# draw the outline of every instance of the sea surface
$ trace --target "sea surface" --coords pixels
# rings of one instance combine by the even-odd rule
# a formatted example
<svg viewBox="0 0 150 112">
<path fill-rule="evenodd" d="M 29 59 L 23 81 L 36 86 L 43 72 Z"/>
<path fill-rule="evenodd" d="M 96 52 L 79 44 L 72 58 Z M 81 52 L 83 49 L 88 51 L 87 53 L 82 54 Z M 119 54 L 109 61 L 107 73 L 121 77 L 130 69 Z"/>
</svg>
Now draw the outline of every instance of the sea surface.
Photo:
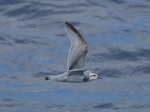
<svg viewBox="0 0 150 112">
<path fill-rule="evenodd" d="M 150 112 L 150 0 L 69 0 L 0 0 L 0 112 Z M 64 22 L 67 21 L 74 25 L 80 32 L 86 41 L 88 46 L 88 53 L 85 62 L 85 68 L 99 73 L 103 80 L 97 80 L 85 83 L 67 83 L 51 81 L 45 81 L 44 78 L 47 74 L 56 75 L 65 72 L 67 65 L 67 60 L 70 43 L 64 27 Z"/>
</svg>

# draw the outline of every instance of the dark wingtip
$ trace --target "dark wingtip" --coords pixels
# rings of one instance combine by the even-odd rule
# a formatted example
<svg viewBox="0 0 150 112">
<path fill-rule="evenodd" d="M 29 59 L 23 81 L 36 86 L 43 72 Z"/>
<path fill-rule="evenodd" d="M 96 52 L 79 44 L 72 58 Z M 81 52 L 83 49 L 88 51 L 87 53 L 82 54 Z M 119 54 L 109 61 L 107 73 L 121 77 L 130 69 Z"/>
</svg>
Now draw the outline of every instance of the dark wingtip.
<svg viewBox="0 0 150 112">
<path fill-rule="evenodd" d="M 48 78 L 46 75 L 45 80 L 49 80 L 49 76 Z"/>
<path fill-rule="evenodd" d="M 83 38 L 78 31 L 73 25 L 68 22 L 65 21 L 65 23 L 66 27 L 70 28 L 73 32 L 77 33 L 78 35 L 79 36 Z"/>
<path fill-rule="evenodd" d="M 63 23 L 68 24 L 68 22 L 66 21 Z"/>
<path fill-rule="evenodd" d="M 65 21 L 65 25 L 70 26 L 72 26 L 69 22 Z"/>
</svg>

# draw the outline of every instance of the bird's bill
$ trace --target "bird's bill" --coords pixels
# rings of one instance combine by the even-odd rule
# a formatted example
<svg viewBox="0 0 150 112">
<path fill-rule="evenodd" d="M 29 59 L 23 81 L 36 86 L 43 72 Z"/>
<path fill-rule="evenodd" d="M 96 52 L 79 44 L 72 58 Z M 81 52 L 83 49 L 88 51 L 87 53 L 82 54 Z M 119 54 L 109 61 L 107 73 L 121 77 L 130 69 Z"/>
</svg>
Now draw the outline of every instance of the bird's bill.
<svg viewBox="0 0 150 112">
<path fill-rule="evenodd" d="M 104 79 L 102 77 L 98 77 L 98 79 Z"/>
</svg>

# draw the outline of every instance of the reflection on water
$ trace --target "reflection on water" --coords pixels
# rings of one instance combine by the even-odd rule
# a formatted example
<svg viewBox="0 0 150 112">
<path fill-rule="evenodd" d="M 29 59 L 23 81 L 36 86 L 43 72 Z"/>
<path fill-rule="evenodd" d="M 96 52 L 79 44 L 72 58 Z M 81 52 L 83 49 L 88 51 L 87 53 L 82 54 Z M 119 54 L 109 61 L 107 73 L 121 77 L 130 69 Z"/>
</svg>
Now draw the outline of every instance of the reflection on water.
<svg viewBox="0 0 150 112">
<path fill-rule="evenodd" d="M 149 112 L 150 108 L 149 101 L 150 75 L 150 30 L 150 13 L 149 15 L 150 4 L 149 0 L 106 0 L 93 1 L 89 0 L 71 1 L 65 0 L 61 1 L 35 0 L 0 0 L 0 27 L 1 25 L 0 34 L 0 111 L 6 112 L 13 111 L 19 111 L 26 112 L 30 111 L 37 112 L 45 111 L 58 112 L 66 111 L 71 112 L 76 111 L 87 112 L 108 111 L 112 112 L 121 111 L 142 111 Z M 64 72 L 66 68 L 66 64 L 69 46 L 70 44 L 64 28 L 64 21 L 69 21 L 79 30 L 87 42 L 89 50 L 86 59 L 86 68 L 98 72 L 104 79 L 91 82 L 79 84 L 55 82 L 51 81 L 50 82 L 44 81 L 44 77 L 48 74 L 55 75 Z"/>
</svg>

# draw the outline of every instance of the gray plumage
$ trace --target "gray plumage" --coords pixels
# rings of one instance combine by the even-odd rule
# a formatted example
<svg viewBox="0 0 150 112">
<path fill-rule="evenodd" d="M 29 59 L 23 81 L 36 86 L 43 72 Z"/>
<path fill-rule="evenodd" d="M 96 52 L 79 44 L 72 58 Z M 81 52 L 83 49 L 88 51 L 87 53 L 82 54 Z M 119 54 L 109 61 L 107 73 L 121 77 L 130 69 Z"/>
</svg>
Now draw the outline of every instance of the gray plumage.
<svg viewBox="0 0 150 112">
<path fill-rule="evenodd" d="M 69 52 L 68 61 L 68 70 L 77 69 L 84 69 L 84 61 L 87 51 L 87 46 L 85 41 L 78 31 L 70 24 L 67 22 L 65 22 L 66 28 L 66 30 L 68 34 L 71 44 Z"/>
<path fill-rule="evenodd" d="M 68 63 L 66 64 L 68 64 L 67 71 L 65 73 L 61 74 L 54 76 L 56 75 L 49 75 L 45 77 L 45 80 L 52 80 L 66 82 L 86 82 L 92 80 L 98 79 L 99 78 L 98 74 L 95 73 L 88 70 L 84 69 L 84 63 L 85 57 L 87 53 L 88 49 L 87 51 L 87 46 L 85 41 L 81 35 L 70 23 L 66 22 L 65 23 L 65 27 L 71 43 L 69 51 L 68 59 Z"/>
</svg>

